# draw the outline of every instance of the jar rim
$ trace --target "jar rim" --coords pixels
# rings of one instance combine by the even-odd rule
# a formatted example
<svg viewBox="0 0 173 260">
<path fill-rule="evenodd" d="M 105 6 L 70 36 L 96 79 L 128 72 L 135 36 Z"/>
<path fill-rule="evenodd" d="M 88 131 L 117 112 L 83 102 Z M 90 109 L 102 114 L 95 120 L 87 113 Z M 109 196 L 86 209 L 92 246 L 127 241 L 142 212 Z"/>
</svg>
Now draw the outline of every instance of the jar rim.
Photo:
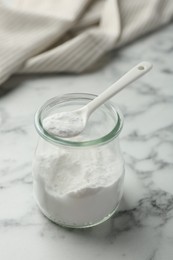
<svg viewBox="0 0 173 260">
<path fill-rule="evenodd" d="M 105 102 L 103 106 L 107 107 L 113 114 L 117 116 L 117 120 L 113 128 L 110 132 L 103 136 L 99 138 L 87 141 L 72 141 L 68 139 L 68 140 L 50 134 L 45 130 L 44 129 L 41 120 L 41 116 L 44 110 L 48 107 L 53 103 L 62 99 L 62 101 L 67 101 L 70 97 L 71 101 L 73 99 L 87 99 L 90 101 L 95 98 L 97 97 L 97 95 L 86 93 L 69 93 L 60 96 L 56 96 L 46 101 L 37 111 L 35 115 L 35 127 L 39 135 L 45 140 L 55 145 L 58 144 L 66 146 L 77 147 L 84 147 L 102 145 L 108 142 L 117 137 L 120 133 L 122 129 L 123 125 L 123 117 L 122 113 L 119 108 L 109 101 Z"/>
</svg>

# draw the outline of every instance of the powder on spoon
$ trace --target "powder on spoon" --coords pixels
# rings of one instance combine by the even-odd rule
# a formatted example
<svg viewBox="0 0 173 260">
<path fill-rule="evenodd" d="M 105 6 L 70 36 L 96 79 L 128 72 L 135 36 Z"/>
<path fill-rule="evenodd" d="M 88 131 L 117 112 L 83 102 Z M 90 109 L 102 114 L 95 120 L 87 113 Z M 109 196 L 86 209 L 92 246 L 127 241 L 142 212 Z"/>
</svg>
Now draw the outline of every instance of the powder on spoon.
<svg viewBox="0 0 173 260">
<path fill-rule="evenodd" d="M 61 137 L 66 138 L 75 136 L 82 132 L 84 128 L 84 123 L 80 115 L 74 111 L 72 112 L 63 112 L 54 114 L 50 116 L 49 116 L 43 120 L 43 127 L 48 133 Z"/>
</svg>

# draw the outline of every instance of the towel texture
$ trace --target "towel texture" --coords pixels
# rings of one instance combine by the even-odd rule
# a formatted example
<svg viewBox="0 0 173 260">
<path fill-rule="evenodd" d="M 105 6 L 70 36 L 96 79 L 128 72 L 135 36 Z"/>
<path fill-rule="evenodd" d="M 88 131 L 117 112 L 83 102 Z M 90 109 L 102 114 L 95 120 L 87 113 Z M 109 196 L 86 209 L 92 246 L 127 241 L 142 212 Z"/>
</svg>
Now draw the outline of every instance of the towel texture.
<svg viewBox="0 0 173 260">
<path fill-rule="evenodd" d="M 93 67 L 96 63 L 106 52 L 129 42 L 169 22 L 173 19 L 173 0 L 132 0 L 128 1 L 124 0 L 97 0 L 99 1 L 84 0 L 13 0 L 13 4 L 9 6 L 1 0 L 0 1 L 0 85 L 14 73 L 33 73 L 56 72 L 72 72 L 79 73 L 88 70 Z"/>
</svg>

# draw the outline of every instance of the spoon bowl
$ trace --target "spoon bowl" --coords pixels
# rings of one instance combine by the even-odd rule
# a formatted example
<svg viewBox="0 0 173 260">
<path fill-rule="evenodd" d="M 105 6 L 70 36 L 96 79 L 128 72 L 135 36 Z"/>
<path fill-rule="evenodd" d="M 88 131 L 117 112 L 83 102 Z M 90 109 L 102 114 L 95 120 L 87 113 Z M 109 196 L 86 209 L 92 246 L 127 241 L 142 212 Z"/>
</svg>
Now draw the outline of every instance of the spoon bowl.
<svg viewBox="0 0 173 260">
<path fill-rule="evenodd" d="M 83 108 L 74 110 L 72 111 L 57 113 L 52 115 L 48 117 L 43 120 L 43 126 L 45 130 L 54 135 L 64 138 L 68 138 L 76 136 L 80 134 L 84 129 L 86 125 L 87 121 L 87 117 L 86 112 L 87 110 L 84 106 Z"/>
</svg>

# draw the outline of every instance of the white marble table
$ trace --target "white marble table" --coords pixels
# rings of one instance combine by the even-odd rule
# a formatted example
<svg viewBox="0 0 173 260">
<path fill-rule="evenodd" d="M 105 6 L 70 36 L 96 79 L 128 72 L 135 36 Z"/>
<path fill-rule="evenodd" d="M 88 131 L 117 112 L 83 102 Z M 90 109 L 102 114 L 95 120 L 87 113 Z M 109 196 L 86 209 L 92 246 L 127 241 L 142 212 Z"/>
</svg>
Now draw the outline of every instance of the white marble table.
<svg viewBox="0 0 173 260">
<path fill-rule="evenodd" d="M 79 76 L 71 75 L 46 75 L 14 76 L 1 88 L 0 109 L 0 260 L 58 260 L 91 260 L 114 259 L 121 260 L 125 259 L 132 260 L 169 260 L 173 258 L 173 133 L 173 25 L 167 27 L 109 55 L 109 63 L 96 72 Z M 121 108 L 125 116 L 125 123 L 121 138 L 121 145 L 126 163 L 126 174 L 123 199 L 118 213 L 111 219 L 97 227 L 85 230 L 72 230 L 64 229 L 52 223 L 42 215 L 36 205 L 32 195 L 32 179 L 31 170 L 32 159 L 37 140 L 37 136 L 33 124 L 34 112 L 48 99 L 56 95 L 71 92 L 81 92 L 100 93 L 111 83 L 130 68 L 141 60 L 149 60 L 155 65 L 152 71 L 129 88 L 120 93 L 114 100 Z"/>
</svg>

